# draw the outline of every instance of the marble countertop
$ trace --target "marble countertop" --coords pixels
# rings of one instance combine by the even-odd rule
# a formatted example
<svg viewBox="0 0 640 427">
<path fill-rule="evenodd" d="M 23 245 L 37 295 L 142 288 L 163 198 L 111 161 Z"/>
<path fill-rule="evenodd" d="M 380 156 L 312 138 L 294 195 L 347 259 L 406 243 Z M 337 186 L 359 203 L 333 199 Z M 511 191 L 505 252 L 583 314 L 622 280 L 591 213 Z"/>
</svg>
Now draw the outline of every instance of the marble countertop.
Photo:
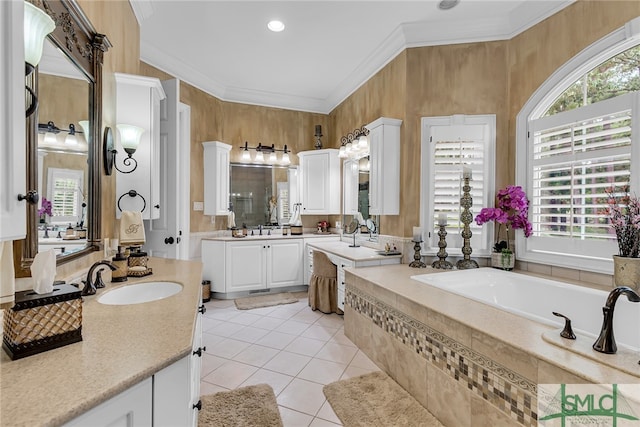
<svg viewBox="0 0 640 427">
<path fill-rule="evenodd" d="M 309 243 L 309 246 L 341 257 L 350 260 L 357 262 L 364 261 L 373 261 L 386 259 L 401 258 L 402 254 L 392 255 L 384 255 L 380 253 L 381 251 L 367 247 L 362 246 L 356 247 L 350 247 L 349 243 L 340 241 L 338 242 L 332 241 L 334 242 L 317 242 Z"/>
<path fill-rule="evenodd" d="M 258 235 L 257 232 L 253 235 L 248 235 L 243 238 L 238 238 L 230 236 L 214 237 L 203 237 L 202 240 L 225 241 L 238 241 L 253 240 L 276 239 L 294 239 L 317 238 L 326 238 L 331 237 L 336 238 L 340 238 L 340 234 L 326 233 L 305 233 L 301 235 L 282 235 L 280 231 L 274 232 L 270 235 L 267 234 L 267 230 L 263 230 L 263 235 Z"/>
<path fill-rule="evenodd" d="M 110 283 L 110 274 L 105 271 L 103 277 L 107 286 L 95 295 L 83 297 L 83 318 L 82 333 L 83 341 L 14 361 L 3 350 L 0 359 L 0 426 L 52 426 L 61 425 L 154 374 L 190 353 L 198 306 L 200 305 L 202 265 L 198 262 L 151 258 L 149 264 L 153 271 L 152 275 L 142 278 L 131 278 L 123 284 Z M 101 304 L 96 301 L 101 294 L 115 288 L 148 281 L 174 281 L 183 284 L 183 290 L 175 295 L 161 300 L 139 304 L 114 306 Z"/>
<path fill-rule="evenodd" d="M 558 364 L 576 375 L 596 383 L 640 384 L 640 368 L 637 364 L 640 354 L 636 358 L 621 360 L 625 365 L 625 372 L 597 362 L 598 358 L 609 358 L 613 355 L 594 354 L 592 359 L 549 342 L 543 336 L 552 333 L 559 333 L 560 329 L 530 320 L 496 308 L 414 280 L 410 276 L 433 273 L 438 274 L 444 272 L 430 267 L 419 269 L 402 264 L 365 268 L 367 269 L 346 268 L 347 276 L 347 284 L 351 282 L 348 277 L 352 275 L 371 283 L 376 286 L 367 285 L 368 292 L 388 304 L 395 306 L 398 295 L 455 320 L 473 329 L 478 329 L 478 325 L 482 325 L 482 332 L 552 364 Z M 583 342 L 586 347 L 590 347 L 593 339 L 579 336 L 571 346 L 576 346 Z M 638 372 L 634 376 L 627 372 Z"/>
</svg>

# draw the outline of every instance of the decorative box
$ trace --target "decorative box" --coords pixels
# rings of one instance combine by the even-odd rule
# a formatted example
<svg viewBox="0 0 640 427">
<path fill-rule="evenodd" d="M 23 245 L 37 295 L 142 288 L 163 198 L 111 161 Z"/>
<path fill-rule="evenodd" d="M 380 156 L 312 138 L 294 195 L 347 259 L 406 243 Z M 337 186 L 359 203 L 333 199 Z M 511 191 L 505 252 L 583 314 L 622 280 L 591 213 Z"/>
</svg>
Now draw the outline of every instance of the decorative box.
<svg viewBox="0 0 640 427">
<path fill-rule="evenodd" d="M 67 284 L 56 284 L 52 292 L 45 294 L 38 294 L 31 290 L 15 293 L 15 304 L 13 308 L 4 311 L 4 320 L 3 348 L 13 360 L 25 357 L 77 342 L 82 341 L 82 306 L 81 291 L 74 286 Z"/>
</svg>

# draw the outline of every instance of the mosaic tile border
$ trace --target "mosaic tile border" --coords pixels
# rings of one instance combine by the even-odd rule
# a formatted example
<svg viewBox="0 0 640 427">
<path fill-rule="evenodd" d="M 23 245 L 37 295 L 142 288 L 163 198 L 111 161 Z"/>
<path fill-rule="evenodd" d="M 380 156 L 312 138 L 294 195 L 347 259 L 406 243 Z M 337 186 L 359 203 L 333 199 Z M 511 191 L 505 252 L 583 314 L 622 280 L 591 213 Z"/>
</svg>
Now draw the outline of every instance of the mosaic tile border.
<svg viewBox="0 0 640 427">
<path fill-rule="evenodd" d="M 537 426 L 537 385 L 524 377 L 430 327 L 365 293 L 347 284 L 345 295 L 345 303 L 358 313 L 367 317 L 376 325 L 406 346 L 456 380 L 464 384 L 476 394 L 492 404 L 521 424 L 528 426 Z"/>
</svg>

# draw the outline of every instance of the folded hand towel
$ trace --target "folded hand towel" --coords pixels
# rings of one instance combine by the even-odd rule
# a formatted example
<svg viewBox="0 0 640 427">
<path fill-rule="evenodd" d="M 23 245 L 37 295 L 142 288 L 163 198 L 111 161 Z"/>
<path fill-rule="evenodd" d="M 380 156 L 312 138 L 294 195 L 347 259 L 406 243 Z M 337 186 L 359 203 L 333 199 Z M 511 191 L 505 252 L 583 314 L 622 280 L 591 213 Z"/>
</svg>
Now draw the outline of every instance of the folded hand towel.
<svg viewBox="0 0 640 427">
<path fill-rule="evenodd" d="M 229 211 L 227 221 L 228 221 L 228 225 L 227 223 L 228 228 L 234 228 L 236 227 L 235 218 L 235 214 L 233 211 Z"/>
<path fill-rule="evenodd" d="M 0 307 L 6 307 L 10 308 L 14 305 L 15 285 L 13 257 L 13 240 L 0 242 Z"/>
<path fill-rule="evenodd" d="M 119 237 L 121 246 L 141 245 L 145 243 L 145 234 L 144 225 L 141 212 L 127 211 L 123 211 L 121 215 L 120 224 L 120 235 Z"/>
</svg>

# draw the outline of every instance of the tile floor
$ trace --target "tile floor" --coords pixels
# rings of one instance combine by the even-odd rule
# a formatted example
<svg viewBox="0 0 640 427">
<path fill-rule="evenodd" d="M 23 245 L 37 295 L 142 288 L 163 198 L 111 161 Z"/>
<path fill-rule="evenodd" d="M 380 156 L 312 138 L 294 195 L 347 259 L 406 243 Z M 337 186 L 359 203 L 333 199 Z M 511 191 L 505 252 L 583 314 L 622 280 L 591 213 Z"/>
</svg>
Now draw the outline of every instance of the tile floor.
<svg viewBox="0 0 640 427">
<path fill-rule="evenodd" d="M 248 310 L 237 310 L 233 300 L 212 300 L 206 304 L 207 310 L 203 317 L 203 339 L 206 350 L 202 363 L 201 388 L 202 395 L 223 391 L 254 384 L 265 383 L 270 384 L 276 394 L 284 427 L 323 426 L 337 426 L 341 424 L 322 392 L 323 385 L 380 369 L 344 335 L 343 317 L 335 314 L 327 315 L 310 309 L 305 297 L 296 303 Z"/>
</svg>

